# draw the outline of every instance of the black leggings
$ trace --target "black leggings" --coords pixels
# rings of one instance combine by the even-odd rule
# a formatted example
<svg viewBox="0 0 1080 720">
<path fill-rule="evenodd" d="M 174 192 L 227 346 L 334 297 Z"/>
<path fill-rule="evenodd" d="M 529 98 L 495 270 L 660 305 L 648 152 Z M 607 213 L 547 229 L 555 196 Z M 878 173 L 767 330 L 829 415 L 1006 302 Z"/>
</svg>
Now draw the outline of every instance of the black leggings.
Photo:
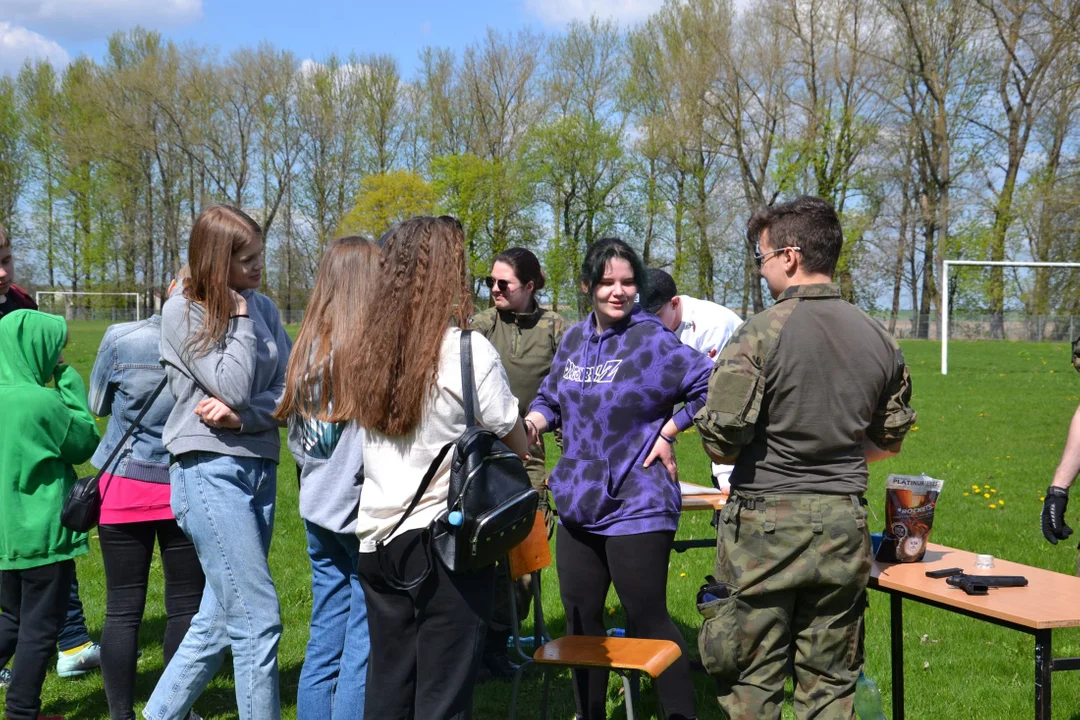
<svg viewBox="0 0 1080 720">
<path fill-rule="evenodd" d="M 163 642 L 164 661 L 167 665 L 184 637 L 201 601 L 205 580 L 194 545 L 173 519 L 99 526 L 99 534 L 107 586 L 107 608 L 101 643 L 101 668 L 112 720 L 134 720 L 134 694 L 139 630 L 145 607 L 150 568 L 154 553 L 155 537 L 160 545 L 165 585 L 165 606 L 167 621 Z"/>
<path fill-rule="evenodd" d="M 571 530 L 560 524 L 557 533 L 557 567 L 562 601 L 566 612 L 568 634 L 598 636 L 606 634 L 603 613 L 608 590 L 612 581 L 628 617 L 628 635 L 641 638 L 670 640 L 678 644 L 682 652 L 681 656 L 657 681 L 659 693 L 669 720 L 696 718 L 688 650 L 684 639 L 667 611 L 667 572 L 674 532 L 655 532 L 622 536 L 603 536 L 579 530 Z M 601 720 L 605 718 L 608 672 L 600 671 L 574 671 L 574 688 L 578 714 L 585 720 Z"/>
</svg>

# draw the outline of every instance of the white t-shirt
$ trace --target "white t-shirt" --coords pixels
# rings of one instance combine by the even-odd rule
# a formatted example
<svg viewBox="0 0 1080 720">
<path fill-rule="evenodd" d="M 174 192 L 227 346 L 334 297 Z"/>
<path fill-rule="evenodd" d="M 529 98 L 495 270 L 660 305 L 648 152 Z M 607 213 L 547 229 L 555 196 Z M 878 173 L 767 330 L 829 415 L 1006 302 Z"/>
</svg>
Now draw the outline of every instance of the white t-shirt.
<svg viewBox="0 0 1080 720">
<path fill-rule="evenodd" d="M 363 457 L 365 479 L 361 495 L 356 530 L 360 543 L 360 552 L 374 552 L 378 541 L 385 540 L 412 500 L 428 468 L 445 444 L 455 441 L 466 430 L 460 363 L 460 329 L 451 328 L 444 334 L 436 383 L 419 426 L 406 436 L 389 436 L 370 429 L 365 433 Z M 477 423 L 504 438 L 518 422 L 518 401 L 511 392 L 506 374 L 497 352 L 488 340 L 474 331 L 471 335 L 472 341 Z M 447 507 L 452 450 L 447 456 L 416 507 L 396 533 L 425 528 Z"/>
<path fill-rule="evenodd" d="M 715 360 L 724 346 L 736 330 L 743 322 L 736 313 L 725 307 L 715 303 L 686 296 L 679 296 L 683 309 L 681 326 L 677 331 L 682 342 Z M 730 476 L 734 466 L 712 463 L 712 472 L 715 483 L 719 489 L 725 490 L 730 488 Z"/>
<path fill-rule="evenodd" d="M 716 303 L 679 295 L 683 309 L 681 326 L 676 330 L 682 342 L 715 359 L 723 347 L 743 321 L 731 310 Z"/>
</svg>

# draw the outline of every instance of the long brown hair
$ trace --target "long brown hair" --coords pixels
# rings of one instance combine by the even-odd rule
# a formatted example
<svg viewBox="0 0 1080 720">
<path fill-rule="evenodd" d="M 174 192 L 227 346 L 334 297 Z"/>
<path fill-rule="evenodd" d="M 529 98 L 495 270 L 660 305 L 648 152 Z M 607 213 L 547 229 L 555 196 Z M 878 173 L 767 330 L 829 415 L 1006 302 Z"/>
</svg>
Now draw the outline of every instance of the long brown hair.
<svg viewBox="0 0 1080 720">
<path fill-rule="evenodd" d="M 335 240 L 329 244 L 321 260 L 310 300 L 287 366 L 284 397 L 275 414 L 279 419 L 286 419 L 293 413 L 333 422 L 356 418 L 368 395 L 367 388 L 358 381 L 358 352 L 363 342 L 370 301 L 377 287 L 379 249 L 370 241 L 361 237 L 351 236 Z"/>
<path fill-rule="evenodd" d="M 243 251 L 249 244 L 261 237 L 261 227 L 244 212 L 234 207 L 219 205 L 204 210 L 197 218 L 190 234 L 188 254 L 190 277 L 184 280 L 183 293 L 188 300 L 199 303 L 204 309 L 203 325 L 188 341 L 188 346 L 198 354 L 204 354 L 226 334 L 232 307 L 228 278 L 233 254 Z"/>
<path fill-rule="evenodd" d="M 465 328 L 473 311 L 472 294 L 466 281 L 464 247 L 465 237 L 461 224 L 454 217 L 418 217 L 399 223 L 386 237 L 380 264 L 380 287 L 370 306 L 371 317 L 380 319 L 367 325 L 353 381 L 366 383 L 366 399 L 357 418 L 362 426 L 395 436 L 407 434 L 420 423 L 427 398 L 436 379 L 441 345 L 450 320 L 455 320 L 458 327 Z"/>
</svg>

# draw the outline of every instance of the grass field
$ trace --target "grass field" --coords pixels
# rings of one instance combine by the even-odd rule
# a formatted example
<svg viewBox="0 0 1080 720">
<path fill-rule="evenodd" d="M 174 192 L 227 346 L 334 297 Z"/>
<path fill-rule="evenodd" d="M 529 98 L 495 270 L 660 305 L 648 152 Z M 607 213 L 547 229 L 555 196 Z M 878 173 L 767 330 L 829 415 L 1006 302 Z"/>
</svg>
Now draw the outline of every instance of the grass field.
<svg viewBox="0 0 1080 720">
<path fill-rule="evenodd" d="M 914 379 L 914 405 L 920 417 L 899 458 L 872 465 L 869 499 L 873 510 L 872 530 L 882 529 L 885 480 L 887 473 L 926 473 L 945 480 L 931 540 L 1066 573 L 1075 571 L 1076 551 L 1069 542 L 1053 548 L 1043 540 L 1038 528 L 1040 500 L 1060 457 L 1068 421 L 1080 401 L 1080 378 L 1071 368 L 1066 344 L 953 343 L 948 377 L 939 375 L 940 344 L 918 340 L 903 344 Z M 1030 716 L 1033 703 L 1033 643 L 1029 636 L 942 611 L 907 602 L 905 614 L 907 713 L 910 718 L 1016 718 Z M 303 529 L 297 513 L 297 487 L 291 461 L 280 465 L 277 519 L 271 564 L 281 601 L 285 632 L 279 649 L 284 717 L 295 717 L 295 693 L 304 654 L 310 607 L 309 573 Z M 694 594 L 715 560 L 710 550 L 698 550 L 671 557 L 668 606 L 693 648 L 700 619 L 694 607 Z M 78 679 L 62 680 L 51 673 L 46 683 L 44 713 L 76 718 L 106 718 L 109 713 L 99 672 Z M 162 668 L 161 642 L 164 626 L 161 565 L 155 562 L 142 634 L 137 697 L 147 699 Z M 887 714 L 890 700 L 888 603 L 886 596 L 872 592 L 867 619 L 867 672 L 883 689 Z M 78 570 L 91 634 L 99 638 L 104 616 L 105 585 L 98 543 L 92 535 L 90 554 L 79 559 Z M 87 378 L 105 325 L 74 324 L 65 355 Z M 235 718 L 231 676 L 227 665 L 195 707 L 206 718 Z M 1080 719 L 1080 673 L 1058 673 L 1054 682 L 1054 717 Z M 505 717 L 509 708 L 510 684 L 493 682 L 477 688 L 475 718 L 485 720 Z M 709 466 L 694 437 L 686 435 L 679 447 L 683 478 L 707 482 Z M 566 629 L 554 571 L 544 575 L 545 611 L 551 633 L 561 635 Z M 561 675 L 553 685 L 553 719 L 565 720 L 574 716 L 569 678 Z M 536 717 L 541 685 L 538 674 L 530 671 L 523 685 L 518 717 Z M 696 677 L 700 718 L 707 720 L 722 717 L 705 676 Z M 702 537 L 712 533 L 706 513 L 688 513 L 680 526 L 679 537 Z M 1055 636 L 1055 655 L 1080 655 L 1080 631 L 1059 631 Z M 609 711 L 612 718 L 626 717 L 615 678 L 609 688 Z M 608 601 L 611 626 L 625 626 L 625 617 L 613 592 Z M 652 709 L 651 690 L 646 686 L 645 705 Z M 784 717 L 795 717 L 789 705 Z"/>
</svg>

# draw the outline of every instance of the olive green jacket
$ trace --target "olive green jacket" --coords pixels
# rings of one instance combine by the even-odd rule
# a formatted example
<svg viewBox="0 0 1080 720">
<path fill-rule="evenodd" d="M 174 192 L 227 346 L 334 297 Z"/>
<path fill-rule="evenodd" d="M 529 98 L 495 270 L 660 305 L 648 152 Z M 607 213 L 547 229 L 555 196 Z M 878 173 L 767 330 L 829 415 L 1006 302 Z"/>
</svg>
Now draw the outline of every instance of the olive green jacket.
<svg viewBox="0 0 1080 720">
<path fill-rule="evenodd" d="M 516 313 L 490 308 L 473 316 L 471 327 L 491 342 L 499 353 L 512 390 L 519 403 L 519 412 L 524 416 L 533 400 L 541 383 L 550 371 L 551 365 L 566 328 L 566 322 L 556 313 L 538 306 L 532 313 Z"/>
</svg>

